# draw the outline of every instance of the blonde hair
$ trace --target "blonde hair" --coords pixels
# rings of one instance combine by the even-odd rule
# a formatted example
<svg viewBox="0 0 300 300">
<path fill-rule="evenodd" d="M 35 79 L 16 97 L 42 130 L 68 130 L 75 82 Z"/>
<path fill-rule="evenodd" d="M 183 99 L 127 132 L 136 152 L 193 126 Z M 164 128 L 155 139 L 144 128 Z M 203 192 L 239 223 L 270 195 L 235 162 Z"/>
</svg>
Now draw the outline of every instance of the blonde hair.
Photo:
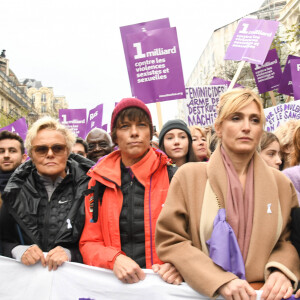
<svg viewBox="0 0 300 300">
<path fill-rule="evenodd" d="M 282 124 L 276 129 L 274 133 L 278 138 L 283 149 L 292 145 L 293 137 L 295 131 L 298 126 L 300 126 L 300 120 L 290 120 Z"/>
<path fill-rule="evenodd" d="M 25 147 L 27 151 L 29 156 L 31 157 L 32 151 L 32 142 L 34 138 L 35 138 L 40 130 L 46 129 L 51 130 L 55 130 L 59 132 L 65 137 L 67 148 L 68 156 L 71 152 L 71 150 L 76 140 L 75 134 L 72 132 L 58 121 L 58 120 L 53 118 L 49 116 L 45 116 L 34 123 L 28 131 L 25 141 Z"/>
<path fill-rule="evenodd" d="M 265 124 L 265 117 L 263 108 L 260 97 L 250 89 L 234 89 L 229 91 L 228 91 L 221 95 L 218 107 L 218 115 L 215 121 L 215 126 L 218 126 L 231 115 L 241 109 L 250 104 L 254 101 L 258 108 L 261 116 L 260 121 L 262 128 Z"/>
<path fill-rule="evenodd" d="M 209 148 L 210 140 L 209 142 L 207 134 L 204 128 L 198 125 L 194 125 L 189 127 L 192 137 L 194 135 L 196 131 L 199 131 L 200 132 L 202 136 L 206 138 L 207 145 L 206 149 L 207 147 L 207 154 L 208 158 L 210 157 L 211 153 L 211 152 Z"/>
<path fill-rule="evenodd" d="M 300 162 L 300 126 L 299 126 L 295 129 L 293 137 L 293 149 L 291 152 L 290 159 L 291 157 L 291 166 L 295 166 L 299 164 Z"/>
</svg>

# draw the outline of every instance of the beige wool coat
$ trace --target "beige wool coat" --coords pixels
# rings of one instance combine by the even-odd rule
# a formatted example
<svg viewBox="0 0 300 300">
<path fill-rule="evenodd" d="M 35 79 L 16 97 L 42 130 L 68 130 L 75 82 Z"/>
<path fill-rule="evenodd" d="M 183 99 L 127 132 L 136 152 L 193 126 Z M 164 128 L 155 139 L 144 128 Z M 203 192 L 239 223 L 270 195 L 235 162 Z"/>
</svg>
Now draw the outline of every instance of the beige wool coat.
<svg viewBox="0 0 300 300">
<path fill-rule="evenodd" d="M 226 209 L 227 181 L 227 174 L 221 156 L 219 147 L 211 157 L 209 163 L 189 163 L 182 166 L 173 177 L 165 204 L 159 217 L 156 228 L 156 242 L 157 252 L 161 261 L 173 263 L 189 285 L 200 293 L 210 297 L 216 296 L 218 288 L 237 277 L 233 273 L 227 272 L 213 262 L 208 255 L 208 250 L 205 243 L 210 237 L 213 227 L 213 221 L 219 209 L 218 203 Z M 291 209 L 298 206 L 297 196 L 291 181 L 277 170 L 267 166 L 258 153 L 254 153 L 254 205 L 253 224 L 248 254 L 245 264 L 247 282 L 265 281 L 273 268 L 280 269 L 291 281 L 295 289 L 297 285 L 299 276 L 299 258 L 295 248 L 290 241 L 290 219 Z"/>
</svg>

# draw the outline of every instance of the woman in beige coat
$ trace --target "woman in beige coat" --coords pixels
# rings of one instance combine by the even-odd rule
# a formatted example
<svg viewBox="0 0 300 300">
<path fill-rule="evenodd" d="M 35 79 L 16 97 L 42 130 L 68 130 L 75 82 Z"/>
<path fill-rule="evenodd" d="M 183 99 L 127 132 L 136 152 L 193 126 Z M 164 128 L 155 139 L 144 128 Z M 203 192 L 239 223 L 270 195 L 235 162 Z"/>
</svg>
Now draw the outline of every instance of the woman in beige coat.
<svg viewBox="0 0 300 300">
<path fill-rule="evenodd" d="M 262 298 L 270 300 L 290 297 L 293 291 L 297 287 L 299 274 L 299 259 L 296 250 L 289 241 L 290 232 L 289 228 L 291 208 L 298 206 L 295 190 L 290 181 L 277 170 L 268 167 L 256 152 L 256 148 L 260 140 L 265 120 L 260 98 L 250 90 L 241 89 L 228 92 L 221 97 L 218 115 L 215 126 L 221 144 L 212 155 L 208 163 L 192 163 L 184 165 L 175 175 L 172 180 L 165 205 L 159 217 L 156 230 L 156 242 L 158 254 L 161 260 L 172 263 L 190 286 L 202 294 L 212 297 L 220 293 L 225 299 L 255 299 L 255 291 L 250 283 L 264 282 Z M 221 211 L 225 211 L 229 236 L 232 232 L 237 246 L 234 253 L 222 244 L 212 247 L 212 240 L 218 244 L 219 240 L 212 237 L 217 227 L 214 221 Z M 239 258 L 244 271 L 239 274 L 219 263 L 213 255 L 214 249 L 221 256 L 227 251 L 233 266 Z M 209 239 L 210 246 L 206 245 Z"/>
</svg>

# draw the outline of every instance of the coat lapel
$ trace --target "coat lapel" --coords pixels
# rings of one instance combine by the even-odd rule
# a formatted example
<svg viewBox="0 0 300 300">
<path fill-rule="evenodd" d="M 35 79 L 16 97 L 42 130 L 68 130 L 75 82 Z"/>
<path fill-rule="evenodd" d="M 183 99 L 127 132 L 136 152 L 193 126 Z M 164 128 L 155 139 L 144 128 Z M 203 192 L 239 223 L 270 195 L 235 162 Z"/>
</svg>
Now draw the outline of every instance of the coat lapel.
<svg viewBox="0 0 300 300">
<path fill-rule="evenodd" d="M 258 153 L 254 153 L 254 205 L 253 224 L 249 248 L 248 255 L 246 261 L 246 270 L 250 271 L 256 264 L 260 265 L 257 260 L 266 260 L 261 255 L 257 255 L 260 251 L 260 249 L 273 249 L 280 235 L 282 224 L 282 219 L 278 193 L 278 190 L 274 176 L 270 167 L 269 168 L 260 157 Z"/>
</svg>

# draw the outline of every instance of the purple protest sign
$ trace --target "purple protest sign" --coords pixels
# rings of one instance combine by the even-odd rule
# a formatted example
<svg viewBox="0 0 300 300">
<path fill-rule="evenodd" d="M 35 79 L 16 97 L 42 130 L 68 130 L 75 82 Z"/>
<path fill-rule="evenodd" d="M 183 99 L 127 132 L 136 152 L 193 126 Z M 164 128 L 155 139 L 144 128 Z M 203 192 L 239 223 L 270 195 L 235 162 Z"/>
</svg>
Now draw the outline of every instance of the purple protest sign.
<svg viewBox="0 0 300 300">
<path fill-rule="evenodd" d="M 294 96 L 293 91 L 292 79 L 291 75 L 290 60 L 293 59 L 298 59 L 299 57 L 291 55 L 289 55 L 287 59 L 286 63 L 281 79 L 278 90 L 279 93 L 291 96 Z"/>
<path fill-rule="evenodd" d="M 228 88 L 230 85 L 231 81 L 225 80 L 221 78 L 215 77 L 214 76 L 210 84 L 211 85 L 226 85 Z M 244 88 L 243 86 L 239 84 L 235 84 L 234 87 L 235 88 Z"/>
<path fill-rule="evenodd" d="M 240 21 L 237 28 L 235 33 L 227 49 L 224 59 L 226 60 L 245 61 L 256 64 L 262 65 L 264 62 L 271 44 L 278 27 L 279 22 L 270 20 L 256 19 L 245 18 Z"/>
<path fill-rule="evenodd" d="M 59 112 L 59 118 L 60 122 L 75 133 L 75 135 L 84 139 L 85 138 L 86 124 L 86 109 L 60 109 Z"/>
<path fill-rule="evenodd" d="M 132 88 L 133 96 L 139 98 L 145 103 L 151 103 L 185 98 L 185 89 L 181 63 L 179 47 L 178 44 L 176 28 L 167 28 L 127 35 L 126 36 L 130 67 L 129 71 L 132 83 Z"/>
<path fill-rule="evenodd" d="M 272 91 L 278 88 L 281 79 L 282 73 L 280 64 L 276 49 L 273 49 L 269 51 L 269 52 L 263 65 L 259 65 L 251 64 L 252 71 L 260 94 L 270 91 Z"/>
<path fill-rule="evenodd" d="M 93 109 L 89 111 L 87 124 L 86 127 L 86 136 L 90 130 L 97 127 L 97 128 L 101 128 L 102 127 L 103 109 L 103 104 L 100 104 Z"/>
<path fill-rule="evenodd" d="M 104 126 L 103 124 L 101 128 L 107 132 L 108 128 L 108 124 L 104 124 Z"/>
<path fill-rule="evenodd" d="M 22 119 L 19 119 L 7 126 L 0 129 L 0 132 L 6 130 L 18 134 L 25 142 L 25 140 L 27 133 L 28 127 L 25 118 L 20 118 Z"/>
<path fill-rule="evenodd" d="M 120 27 L 121 36 L 124 50 L 126 63 L 130 82 L 130 86 L 133 87 L 133 84 L 132 79 L 130 75 L 131 66 L 129 62 L 128 46 L 127 45 L 126 35 L 131 34 L 148 31 L 163 28 L 170 28 L 169 18 L 165 18 L 163 19 L 153 20 L 151 21 Z M 134 94 L 132 90 L 132 95 Z"/>
<path fill-rule="evenodd" d="M 300 100 L 300 58 L 295 59 L 295 58 L 290 60 L 290 66 L 291 72 L 292 82 L 294 97 L 295 100 Z"/>
</svg>

